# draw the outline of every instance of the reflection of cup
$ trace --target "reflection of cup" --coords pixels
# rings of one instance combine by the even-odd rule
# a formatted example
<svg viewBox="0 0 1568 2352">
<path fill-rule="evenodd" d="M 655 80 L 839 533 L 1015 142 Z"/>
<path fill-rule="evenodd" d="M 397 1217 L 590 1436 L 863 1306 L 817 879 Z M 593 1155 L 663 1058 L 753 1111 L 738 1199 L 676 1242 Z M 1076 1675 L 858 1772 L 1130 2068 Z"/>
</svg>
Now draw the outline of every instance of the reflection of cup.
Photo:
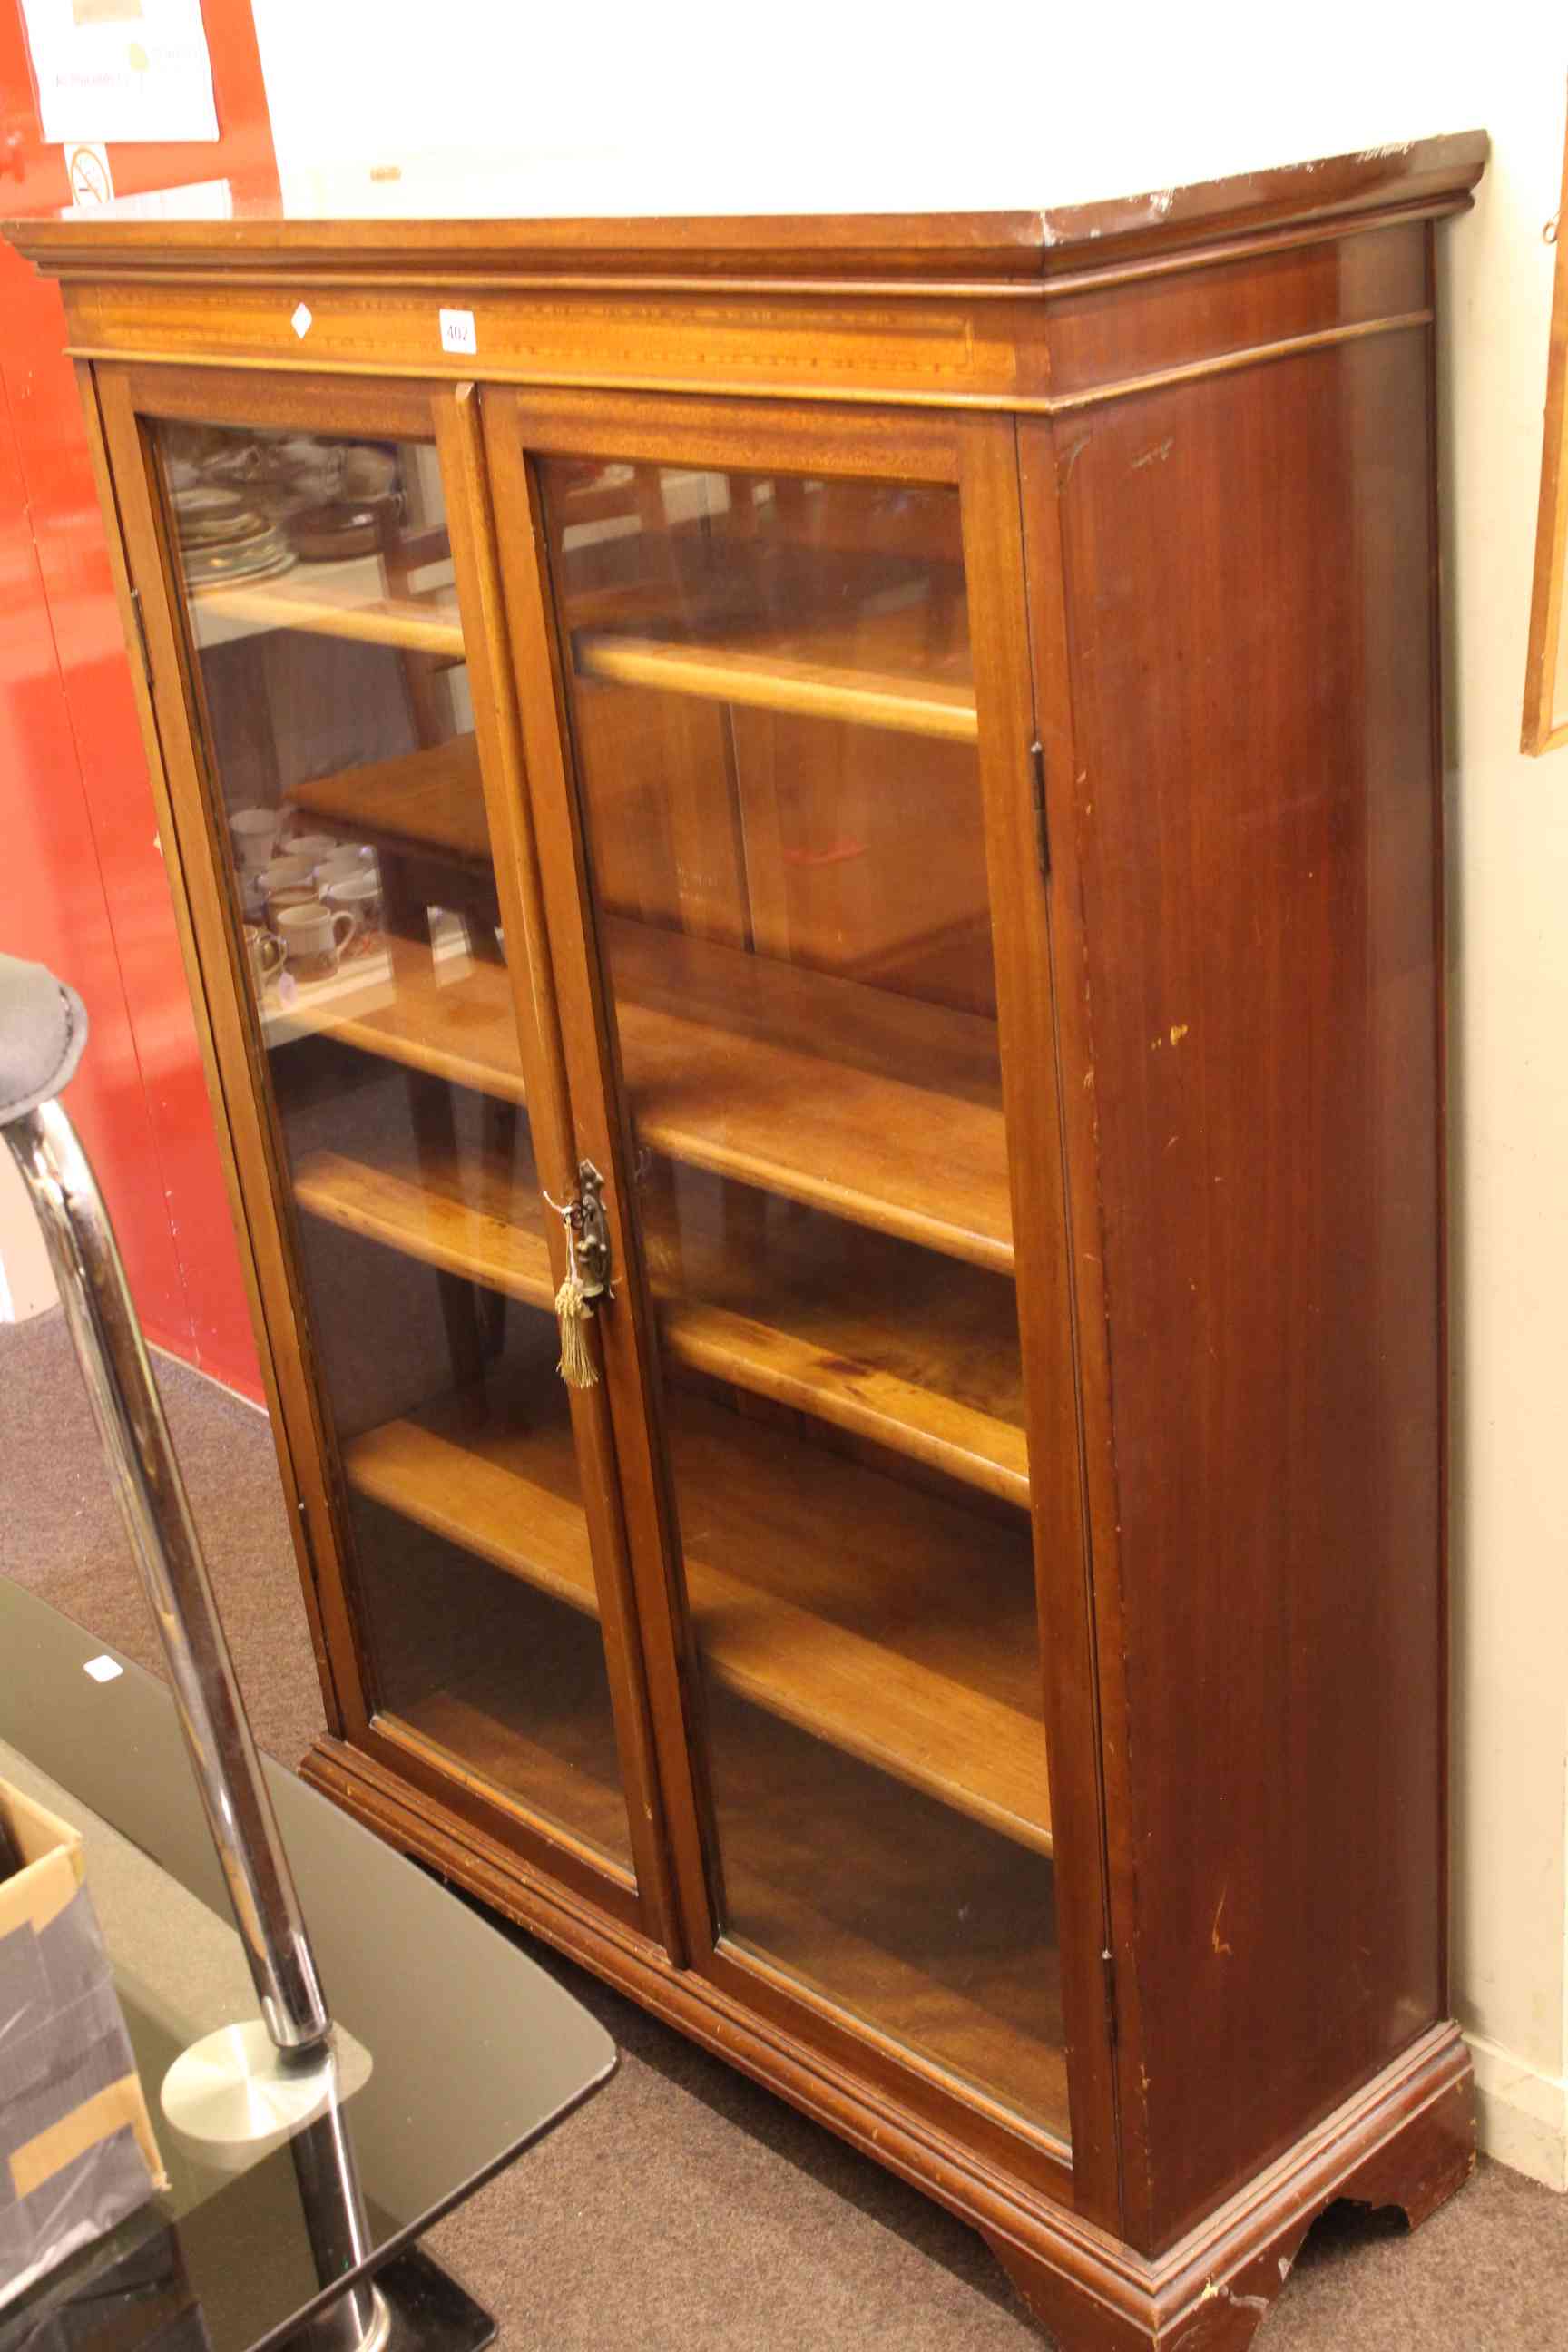
<svg viewBox="0 0 1568 2352">
<path fill-rule="evenodd" d="M 275 929 L 282 912 L 304 907 L 320 905 L 320 893 L 312 882 L 286 887 L 268 896 L 266 902 L 267 919 Z"/>
<path fill-rule="evenodd" d="M 245 946 L 254 991 L 259 998 L 267 982 L 280 970 L 285 960 L 285 949 L 282 941 L 258 925 L 247 922 L 243 927 Z"/>
<path fill-rule="evenodd" d="M 322 859 L 331 855 L 343 845 L 339 838 L 319 833 L 295 835 L 283 845 L 283 855 L 306 859 L 312 867 Z"/>
<path fill-rule="evenodd" d="M 258 807 L 247 807 L 236 811 L 230 815 L 229 824 L 237 866 L 243 874 L 254 874 L 266 866 L 271 858 L 279 825 L 278 812 Z"/>
<path fill-rule="evenodd" d="M 374 853 L 363 846 L 344 846 L 337 849 L 317 863 L 314 870 L 317 878 L 325 887 L 340 880 L 365 875 L 374 871 Z"/>
<path fill-rule="evenodd" d="M 263 870 L 260 880 L 268 919 L 275 926 L 279 911 L 283 908 L 314 901 L 321 896 L 309 859 L 289 857 L 275 860 Z"/>
<path fill-rule="evenodd" d="M 363 933 L 379 929 L 382 922 L 381 884 L 376 874 L 363 872 L 330 880 L 325 892 L 326 903 L 334 909 L 347 910 L 355 917 L 357 926 Z"/>
<path fill-rule="evenodd" d="M 331 976 L 337 970 L 342 950 L 359 927 L 356 916 L 346 909 L 334 910 L 318 902 L 283 908 L 275 916 L 277 929 L 284 946 L 290 972 L 298 981 L 320 980 Z"/>
</svg>

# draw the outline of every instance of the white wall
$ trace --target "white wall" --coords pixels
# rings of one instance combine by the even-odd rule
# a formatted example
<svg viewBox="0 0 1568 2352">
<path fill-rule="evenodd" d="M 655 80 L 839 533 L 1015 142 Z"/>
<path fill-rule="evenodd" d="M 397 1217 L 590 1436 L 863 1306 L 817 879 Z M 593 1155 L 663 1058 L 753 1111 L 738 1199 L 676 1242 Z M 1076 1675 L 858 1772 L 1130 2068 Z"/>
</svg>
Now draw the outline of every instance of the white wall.
<svg viewBox="0 0 1568 2352">
<path fill-rule="evenodd" d="M 1553 259 L 1541 229 L 1557 207 L 1563 159 L 1565 35 L 1540 70 L 1521 41 L 1479 66 L 1477 98 L 1496 146 L 1478 215 L 1449 244 L 1442 383 L 1447 394 L 1447 560 L 1450 615 L 1450 864 L 1454 887 L 1451 1042 L 1454 1192 L 1455 1965 L 1466 2025 L 1473 2030 L 1489 2139 L 1500 2154 L 1560 2188 L 1568 2186 L 1563 1914 L 1568 1660 L 1568 1486 L 1554 1474 L 1563 1451 L 1568 1279 L 1568 751 L 1529 761 L 1518 752 Z"/>
<path fill-rule="evenodd" d="M 275 136 L 288 186 L 357 184 L 362 205 L 377 200 L 365 166 L 443 160 L 473 188 L 503 175 L 517 209 L 560 213 L 1032 206 L 1127 191 L 1473 124 L 1476 12 L 1441 1 L 1420 9 L 1322 0 L 1284 44 L 1268 35 L 1264 11 L 1232 0 L 1195 0 L 1181 7 L 1126 0 L 1113 24 L 1065 24 L 1061 8 L 961 0 L 939 6 L 799 0 L 772 13 L 722 0 L 607 0 L 585 19 L 574 10 L 505 9 L 493 0 L 253 1 Z M 1484 19 L 1492 32 L 1513 15 L 1524 37 L 1521 0 L 1505 0 Z"/>
<path fill-rule="evenodd" d="M 26 1187 L 8 1150 L 0 1145 L 0 1322 L 26 1320 L 55 1305 L 57 1292 L 41 1234 Z"/>
<path fill-rule="evenodd" d="M 1517 754 L 1552 257 L 1539 233 L 1558 202 L 1568 36 L 1560 16 L 1510 0 L 1481 9 L 1329 0 L 1281 21 L 1248 0 L 1131 1 L 1073 29 L 1058 9 L 977 0 L 926 10 L 797 0 L 781 13 L 700 4 L 506 13 L 488 0 L 444 0 L 438 10 L 384 0 L 254 0 L 285 185 L 350 213 L 374 208 L 371 167 L 403 167 L 399 201 L 427 186 L 431 209 L 581 213 L 1038 206 L 1103 196 L 1475 125 L 1492 131 L 1495 156 L 1477 214 L 1443 233 L 1453 899 L 1457 2000 L 1476 2042 L 1487 2144 L 1559 2187 L 1568 2179 L 1564 1822 L 1568 1801 L 1568 1520 L 1563 1337 L 1568 1327 L 1568 751 L 1531 762 Z"/>
</svg>

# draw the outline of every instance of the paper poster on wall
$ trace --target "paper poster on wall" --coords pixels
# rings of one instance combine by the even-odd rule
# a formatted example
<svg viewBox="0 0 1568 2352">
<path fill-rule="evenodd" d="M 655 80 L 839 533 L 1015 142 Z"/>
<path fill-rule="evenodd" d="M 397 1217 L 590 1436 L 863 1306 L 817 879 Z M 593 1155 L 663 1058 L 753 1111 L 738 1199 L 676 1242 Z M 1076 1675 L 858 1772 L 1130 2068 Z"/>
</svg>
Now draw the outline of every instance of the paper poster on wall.
<svg viewBox="0 0 1568 2352">
<path fill-rule="evenodd" d="M 108 204 L 113 201 L 112 177 L 107 150 L 102 144 L 88 142 L 67 142 L 64 158 L 70 188 L 72 205 L 79 207 Z"/>
<path fill-rule="evenodd" d="M 216 141 L 218 134 L 207 46 L 198 0 L 21 0 L 40 105 L 41 138 L 46 143 Z"/>
</svg>

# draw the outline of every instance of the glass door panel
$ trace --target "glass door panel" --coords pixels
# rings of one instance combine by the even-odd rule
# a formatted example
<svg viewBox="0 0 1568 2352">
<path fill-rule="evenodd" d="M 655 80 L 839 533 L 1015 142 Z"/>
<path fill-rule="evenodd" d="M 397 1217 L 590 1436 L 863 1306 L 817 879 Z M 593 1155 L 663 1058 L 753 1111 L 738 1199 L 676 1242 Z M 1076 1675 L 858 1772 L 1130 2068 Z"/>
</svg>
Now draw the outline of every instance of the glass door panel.
<svg viewBox="0 0 1568 2352">
<path fill-rule="evenodd" d="M 245 971 L 293 1202 L 321 1398 L 335 1445 L 353 1539 L 347 1572 L 369 1661 L 369 1713 L 410 1733 L 467 1780 L 523 1803 L 630 1872 L 632 1860 L 572 1424 L 560 1377 L 551 1268 L 479 767 L 439 467 L 429 445 L 167 422 L 155 429 Z"/>
<path fill-rule="evenodd" d="M 1065 2137 L 1068 2112 L 1012 1229 L 973 681 L 956 489 L 550 457 L 537 470 L 596 929 L 614 1005 L 689 1611 L 703 1670 L 721 1937 Z"/>
</svg>

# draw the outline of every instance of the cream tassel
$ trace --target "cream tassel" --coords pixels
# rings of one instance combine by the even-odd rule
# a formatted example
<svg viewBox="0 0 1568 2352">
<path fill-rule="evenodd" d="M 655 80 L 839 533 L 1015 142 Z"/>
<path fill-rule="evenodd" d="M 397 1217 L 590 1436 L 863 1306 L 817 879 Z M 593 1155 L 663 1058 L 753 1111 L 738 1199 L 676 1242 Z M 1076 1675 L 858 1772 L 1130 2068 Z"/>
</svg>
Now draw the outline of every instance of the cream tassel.
<svg viewBox="0 0 1568 2352">
<path fill-rule="evenodd" d="M 557 1292 L 555 1305 L 561 1330 L 561 1353 L 557 1369 L 565 1384 L 585 1391 L 599 1382 L 599 1371 L 586 1335 L 594 1307 L 574 1263 Z"/>
</svg>

